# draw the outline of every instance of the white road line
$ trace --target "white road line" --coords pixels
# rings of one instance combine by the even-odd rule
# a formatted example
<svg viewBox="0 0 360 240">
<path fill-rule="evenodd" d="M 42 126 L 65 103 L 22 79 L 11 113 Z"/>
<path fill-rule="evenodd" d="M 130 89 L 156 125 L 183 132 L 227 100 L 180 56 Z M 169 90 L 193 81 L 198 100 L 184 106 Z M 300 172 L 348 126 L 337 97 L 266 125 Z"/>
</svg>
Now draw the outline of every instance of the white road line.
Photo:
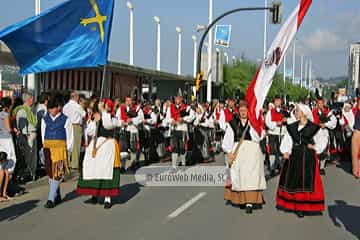
<svg viewBox="0 0 360 240">
<path fill-rule="evenodd" d="M 185 203 L 169 215 L 168 214 L 168 218 L 175 218 L 183 212 L 194 204 L 199 200 L 204 197 L 207 193 L 205 192 L 201 192 L 191 199 Z"/>
</svg>

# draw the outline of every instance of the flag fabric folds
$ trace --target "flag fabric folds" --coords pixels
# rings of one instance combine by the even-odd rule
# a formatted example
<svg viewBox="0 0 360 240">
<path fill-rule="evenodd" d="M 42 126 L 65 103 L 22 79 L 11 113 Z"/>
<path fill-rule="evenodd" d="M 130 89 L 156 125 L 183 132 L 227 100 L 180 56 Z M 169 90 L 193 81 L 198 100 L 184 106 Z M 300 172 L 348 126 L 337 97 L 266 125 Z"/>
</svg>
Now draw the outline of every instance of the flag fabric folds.
<svg viewBox="0 0 360 240">
<path fill-rule="evenodd" d="M 300 0 L 300 2 L 287 20 L 283 25 L 273 42 L 267 53 L 267 57 L 262 63 L 247 90 L 246 94 L 246 98 L 249 108 L 249 121 L 260 136 L 264 126 L 262 111 L 264 102 L 273 82 L 273 78 L 286 52 L 294 38 L 306 14 L 312 3 L 312 0 Z"/>
<path fill-rule="evenodd" d="M 108 56 L 108 50 L 112 21 L 114 4 L 114 0 L 69 0 L 59 5 L 36 16 L 30 18 L 8 27 L 0 32 L 0 38 L 11 50 L 20 68 L 20 73 L 25 74 L 83 67 L 93 67 L 106 64 Z"/>
</svg>

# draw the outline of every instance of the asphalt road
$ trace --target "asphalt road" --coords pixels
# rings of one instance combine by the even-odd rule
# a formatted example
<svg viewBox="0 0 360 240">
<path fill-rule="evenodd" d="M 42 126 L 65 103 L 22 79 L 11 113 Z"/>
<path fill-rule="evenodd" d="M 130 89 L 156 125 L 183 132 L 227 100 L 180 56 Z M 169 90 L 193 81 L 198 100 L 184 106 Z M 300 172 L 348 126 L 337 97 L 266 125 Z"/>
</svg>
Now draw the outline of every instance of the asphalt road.
<svg viewBox="0 0 360 240">
<path fill-rule="evenodd" d="M 105 239 L 143 240 L 198 239 L 214 239 L 239 240 L 254 239 L 258 240 L 273 239 L 279 240 L 286 239 L 316 239 L 341 240 L 360 239 L 360 192 L 359 181 L 354 179 L 347 171 L 346 167 L 329 166 L 324 181 L 327 211 L 321 216 L 313 216 L 299 219 L 293 214 L 281 212 L 275 209 L 275 195 L 277 184 L 277 179 L 269 180 L 267 189 L 264 194 L 266 202 L 263 210 L 256 211 L 251 215 L 246 215 L 244 211 L 230 205 L 225 205 L 222 187 L 145 187 L 136 183 L 133 175 L 123 175 L 121 179 L 121 196 L 114 200 L 115 204 L 111 210 L 104 210 L 102 205 L 92 205 L 84 203 L 88 197 L 78 197 L 74 192 L 76 180 L 68 181 L 62 184 L 62 193 L 65 198 L 62 204 L 51 210 L 43 208 L 47 195 L 48 185 L 43 185 L 32 188 L 28 193 L 9 202 L 0 204 L 0 239 L 55 240 L 74 239 L 78 240 Z M 220 165 L 224 160 L 220 156 L 216 165 Z"/>
</svg>

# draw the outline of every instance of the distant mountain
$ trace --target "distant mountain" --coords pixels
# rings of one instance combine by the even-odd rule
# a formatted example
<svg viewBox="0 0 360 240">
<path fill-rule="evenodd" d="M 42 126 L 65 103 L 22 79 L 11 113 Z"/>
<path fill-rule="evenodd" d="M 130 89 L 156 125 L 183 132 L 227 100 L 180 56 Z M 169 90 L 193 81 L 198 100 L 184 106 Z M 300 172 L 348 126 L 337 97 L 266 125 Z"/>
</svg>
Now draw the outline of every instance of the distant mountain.
<svg viewBox="0 0 360 240">
<path fill-rule="evenodd" d="M 345 76 L 338 76 L 340 77 L 335 77 L 324 79 L 326 78 L 318 78 L 316 79 L 320 81 L 320 82 L 324 84 L 335 85 L 342 82 L 343 81 L 349 77 Z"/>
</svg>

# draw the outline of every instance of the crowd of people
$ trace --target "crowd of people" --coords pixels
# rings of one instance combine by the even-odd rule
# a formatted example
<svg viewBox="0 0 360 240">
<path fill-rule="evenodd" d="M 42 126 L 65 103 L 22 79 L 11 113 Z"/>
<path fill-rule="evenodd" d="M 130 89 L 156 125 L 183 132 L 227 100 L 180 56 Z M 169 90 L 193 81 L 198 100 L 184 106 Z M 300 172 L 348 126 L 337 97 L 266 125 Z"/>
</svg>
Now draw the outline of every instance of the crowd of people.
<svg viewBox="0 0 360 240">
<path fill-rule="evenodd" d="M 226 185 L 224 197 L 228 202 L 245 208 L 247 213 L 252 213 L 253 209 L 261 208 L 264 201 L 262 193 L 266 188 L 266 179 L 281 174 L 276 199 L 278 208 L 289 211 L 295 211 L 300 218 L 309 212 L 320 212 L 324 210 L 324 193 L 320 175 L 325 175 L 326 164 L 354 159 L 357 153 L 351 148 L 359 150 L 358 132 L 360 128 L 360 100 L 345 103 L 327 102 L 319 96 L 314 100 L 309 99 L 299 102 L 284 102 L 280 96 L 276 96 L 264 109 L 263 114 L 264 125 L 261 133 L 257 132 L 249 121 L 247 101 L 230 98 L 223 100 L 214 99 L 212 103 L 186 103 L 181 95 L 166 100 L 140 101 L 129 96 L 124 99 L 100 99 L 94 96 L 88 99 L 74 91 L 68 95 L 42 93 L 35 105 L 33 94 L 24 92 L 21 99 L 2 98 L 1 102 L 0 123 L 0 174 L 1 202 L 10 200 L 7 188 L 10 181 L 35 181 L 44 170 L 49 179 L 49 195 L 45 208 L 52 208 L 61 202 L 60 185 L 66 175 L 72 171 L 80 173 L 77 189 L 78 194 L 91 196 L 91 203 L 97 203 L 100 197 L 105 198 L 104 207 L 108 209 L 112 206 L 111 199 L 120 193 L 120 174 L 152 163 L 170 161 L 173 168 L 215 161 L 216 156 L 223 152 L 225 156 L 225 164 L 229 171 L 229 178 Z M 353 161 L 353 171 L 355 176 L 360 177 L 359 162 Z"/>
</svg>

